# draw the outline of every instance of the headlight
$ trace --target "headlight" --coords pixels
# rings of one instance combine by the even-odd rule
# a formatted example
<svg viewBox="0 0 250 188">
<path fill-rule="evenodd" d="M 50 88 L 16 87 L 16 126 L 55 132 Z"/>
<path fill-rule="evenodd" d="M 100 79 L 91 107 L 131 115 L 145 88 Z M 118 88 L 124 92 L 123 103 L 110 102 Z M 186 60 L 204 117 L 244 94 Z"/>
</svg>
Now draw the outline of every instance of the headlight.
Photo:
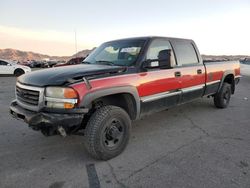
<svg viewBox="0 0 250 188">
<path fill-rule="evenodd" d="M 78 95 L 76 91 L 72 88 L 53 87 L 47 87 L 45 91 L 45 103 L 47 107 L 52 108 L 60 108 L 71 109 L 75 107 L 78 101 Z"/>
</svg>

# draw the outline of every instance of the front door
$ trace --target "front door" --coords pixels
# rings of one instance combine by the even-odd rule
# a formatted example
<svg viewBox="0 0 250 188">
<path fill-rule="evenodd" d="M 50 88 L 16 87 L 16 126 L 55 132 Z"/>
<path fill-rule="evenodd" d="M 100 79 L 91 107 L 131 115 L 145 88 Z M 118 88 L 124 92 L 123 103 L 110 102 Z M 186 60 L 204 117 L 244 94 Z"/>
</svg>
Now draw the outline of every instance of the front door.
<svg viewBox="0 0 250 188">
<path fill-rule="evenodd" d="M 148 69 L 147 71 L 139 73 L 140 84 L 137 89 L 138 89 L 139 95 L 141 99 L 141 115 L 147 115 L 167 108 L 175 105 L 179 103 L 181 94 L 180 87 L 181 87 L 179 78 L 175 74 L 175 68 L 169 69 L 162 69 Z M 158 59 L 159 52 L 163 50 L 172 49 L 170 42 L 166 39 L 162 39 L 154 39 L 149 46 L 146 58 L 148 60 Z M 174 67 L 175 64 L 175 60 L 173 52 L 171 55 L 171 62 Z"/>
</svg>

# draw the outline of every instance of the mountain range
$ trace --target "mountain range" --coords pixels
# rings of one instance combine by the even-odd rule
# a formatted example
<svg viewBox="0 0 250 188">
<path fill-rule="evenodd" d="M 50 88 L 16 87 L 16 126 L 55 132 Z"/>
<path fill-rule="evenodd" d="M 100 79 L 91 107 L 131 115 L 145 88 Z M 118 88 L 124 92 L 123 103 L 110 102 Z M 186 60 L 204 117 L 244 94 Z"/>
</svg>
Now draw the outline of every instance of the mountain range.
<svg viewBox="0 0 250 188">
<path fill-rule="evenodd" d="M 80 51 L 76 54 L 74 54 L 71 56 L 51 56 L 33 52 L 22 51 L 20 50 L 12 49 L 8 48 L 10 49 L 0 49 L 0 59 L 15 60 L 19 61 L 36 60 L 51 59 L 49 60 L 67 61 L 72 58 L 75 57 L 86 57 L 89 53 L 95 49 L 96 48 L 91 49 L 87 49 Z M 250 58 L 250 56 L 244 55 L 221 55 L 217 56 L 213 55 L 202 55 L 202 58 L 205 60 L 209 60 L 213 61 L 218 60 L 238 60 L 246 58 Z"/>
<path fill-rule="evenodd" d="M 74 54 L 71 56 L 51 56 L 33 52 L 28 51 L 24 51 L 13 49 L 7 48 L 9 49 L 0 49 L 0 59 L 12 60 L 21 61 L 19 62 L 30 60 L 36 60 L 38 61 L 46 59 L 62 61 L 66 61 L 74 57 L 85 57 L 94 49 L 90 50 L 88 49 L 80 51 L 76 54 Z"/>
</svg>

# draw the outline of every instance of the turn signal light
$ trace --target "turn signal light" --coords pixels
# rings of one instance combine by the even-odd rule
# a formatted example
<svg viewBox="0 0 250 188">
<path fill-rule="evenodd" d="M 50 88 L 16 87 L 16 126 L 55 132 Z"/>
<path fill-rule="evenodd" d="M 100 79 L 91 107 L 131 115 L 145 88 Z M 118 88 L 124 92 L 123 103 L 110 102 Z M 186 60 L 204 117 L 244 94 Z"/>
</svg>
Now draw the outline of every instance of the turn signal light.
<svg viewBox="0 0 250 188">
<path fill-rule="evenodd" d="M 78 98 L 78 96 L 76 92 L 76 91 L 71 88 L 64 88 L 64 97 L 67 98 Z"/>
<path fill-rule="evenodd" d="M 69 103 L 64 103 L 64 108 L 66 109 L 70 109 L 74 108 L 75 104 Z"/>
</svg>

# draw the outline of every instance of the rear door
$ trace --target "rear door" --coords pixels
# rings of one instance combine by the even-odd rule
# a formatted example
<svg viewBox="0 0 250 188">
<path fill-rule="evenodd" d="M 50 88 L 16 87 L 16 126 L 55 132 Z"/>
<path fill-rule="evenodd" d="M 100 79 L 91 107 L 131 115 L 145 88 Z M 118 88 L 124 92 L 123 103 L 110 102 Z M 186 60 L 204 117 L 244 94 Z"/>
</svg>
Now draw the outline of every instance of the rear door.
<svg viewBox="0 0 250 188">
<path fill-rule="evenodd" d="M 179 103 L 181 94 L 180 87 L 180 82 L 179 78 L 175 76 L 174 71 L 175 73 L 175 68 L 169 69 L 162 69 L 148 69 L 147 71 L 139 73 L 140 84 L 137 88 L 141 99 L 142 105 L 141 111 L 142 115 L 149 114 L 175 105 Z M 151 43 L 148 48 L 146 55 L 146 59 L 149 60 L 158 59 L 158 55 L 160 51 L 168 49 L 173 49 L 168 39 L 160 38 L 155 38 Z M 175 59 L 173 51 L 171 53 L 171 63 L 174 67 L 175 63 Z"/>
<path fill-rule="evenodd" d="M 181 103 L 185 103 L 186 102 L 203 96 L 205 87 L 205 77 L 206 75 L 205 68 L 201 59 L 198 55 L 199 54 L 198 50 L 192 40 L 175 40 L 172 42 L 176 55 L 177 63 L 176 74 L 178 74 L 180 79 L 182 95 L 181 99 Z"/>
</svg>

